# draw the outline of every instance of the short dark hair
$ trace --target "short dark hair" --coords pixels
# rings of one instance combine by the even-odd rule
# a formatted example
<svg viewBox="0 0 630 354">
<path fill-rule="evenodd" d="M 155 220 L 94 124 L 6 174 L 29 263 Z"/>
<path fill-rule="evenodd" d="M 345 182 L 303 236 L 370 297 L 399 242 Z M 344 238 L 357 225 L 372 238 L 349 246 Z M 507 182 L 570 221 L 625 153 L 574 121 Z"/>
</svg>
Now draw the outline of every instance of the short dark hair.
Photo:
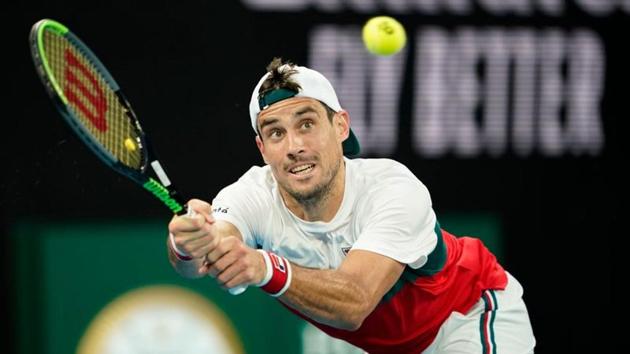
<svg viewBox="0 0 630 354">
<path fill-rule="evenodd" d="M 280 71 L 279 68 L 285 65 L 292 67 L 295 65 L 289 61 L 285 62 L 280 57 L 275 57 L 269 64 L 266 69 L 269 74 L 267 78 L 262 84 L 257 95 L 259 99 L 263 97 L 265 93 L 278 89 L 288 89 L 297 92 L 301 89 L 300 85 L 291 80 L 291 75 L 297 73 L 297 70 L 292 69 Z"/>
<path fill-rule="evenodd" d="M 268 65 L 266 69 L 269 74 L 267 78 L 262 84 L 258 93 L 258 99 L 262 98 L 267 92 L 279 89 L 287 89 L 298 92 L 301 88 L 299 84 L 291 80 L 291 75 L 297 73 L 297 70 L 291 69 L 281 71 L 278 69 L 284 65 L 291 67 L 296 65 L 290 61 L 285 61 L 279 57 L 274 57 Z M 319 101 L 325 108 L 328 118 L 331 123 L 336 112 L 323 102 Z"/>
</svg>

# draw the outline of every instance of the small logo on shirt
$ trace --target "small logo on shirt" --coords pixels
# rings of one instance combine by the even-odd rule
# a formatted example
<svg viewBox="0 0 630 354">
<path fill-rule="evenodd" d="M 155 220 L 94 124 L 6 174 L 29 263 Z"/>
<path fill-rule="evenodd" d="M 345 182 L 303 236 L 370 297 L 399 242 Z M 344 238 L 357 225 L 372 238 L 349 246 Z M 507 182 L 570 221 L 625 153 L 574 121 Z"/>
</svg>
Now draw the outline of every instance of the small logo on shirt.
<svg viewBox="0 0 630 354">
<path fill-rule="evenodd" d="M 352 247 L 350 246 L 346 247 L 342 247 L 341 250 L 345 257 L 346 256 L 347 256 Z"/>
<path fill-rule="evenodd" d="M 218 213 L 227 213 L 229 208 L 215 207 L 217 208 L 213 208 L 213 212 Z"/>
</svg>

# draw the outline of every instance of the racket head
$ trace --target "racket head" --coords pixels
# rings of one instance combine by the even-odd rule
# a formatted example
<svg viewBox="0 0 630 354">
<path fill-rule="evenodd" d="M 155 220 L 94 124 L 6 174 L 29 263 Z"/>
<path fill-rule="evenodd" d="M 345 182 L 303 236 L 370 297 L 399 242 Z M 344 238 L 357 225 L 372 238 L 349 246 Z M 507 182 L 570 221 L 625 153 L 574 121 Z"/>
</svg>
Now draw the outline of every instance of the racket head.
<svg viewBox="0 0 630 354">
<path fill-rule="evenodd" d="M 140 183 L 145 183 L 148 177 L 143 176 L 149 160 L 148 151 L 144 133 L 134 113 L 115 80 L 98 58 L 78 37 L 62 24 L 50 19 L 43 19 L 33 25 L 30 35 L 31 54 L 38 74 L 57 109 L 80 138 L 100 159 L 112 168 Z"/>
<path fill-rule="evenodd" d="M 129 103 L 110 73 L 92 51 L 74 34 L 65 25 L 50 19 L 43 19 L 33 25 L 29 38 L 32 58 L 37 72 L 49 95 L 58 110 L 82 141 L 105 163 L 113 169 L 131 179 L 150 192 L 175 213 L 181 215 L 186 213 L 185 205 L 169 182 L 164 184 L 151 177 L 148 172 L 149 160 L 152 168 L 161 180 L 169 181 L 165 173 L 157 160 L 152 157 L 148 147 L 147 139 L 137 118 Z"/>
</svg>

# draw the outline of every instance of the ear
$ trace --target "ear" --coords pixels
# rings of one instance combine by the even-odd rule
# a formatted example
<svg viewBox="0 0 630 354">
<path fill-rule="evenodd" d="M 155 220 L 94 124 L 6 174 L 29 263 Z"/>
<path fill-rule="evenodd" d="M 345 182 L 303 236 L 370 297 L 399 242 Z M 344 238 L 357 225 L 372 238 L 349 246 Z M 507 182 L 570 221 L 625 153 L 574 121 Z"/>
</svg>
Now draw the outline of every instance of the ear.
<svg viewBox="0 0 630 354">
<path fill-rule="evenodd" d="M 340 141 L 344 141 L 348 138 L 349 134 L 350 126 L 350 118 L 348 112 L 344 110 L 340 110 L 335 116 L 335 126 L 337 130 L 337 134 L 340 139 Z"/>
<path fill-rule="evenodd" d="M 265 149 L 264 144 L 261 139 L 259 135 L 256 135 L 255 139 L 257 147 L 258 148 L 265 163 L 267 163 L 266 159 L 265 158 Z"/>
</svg>

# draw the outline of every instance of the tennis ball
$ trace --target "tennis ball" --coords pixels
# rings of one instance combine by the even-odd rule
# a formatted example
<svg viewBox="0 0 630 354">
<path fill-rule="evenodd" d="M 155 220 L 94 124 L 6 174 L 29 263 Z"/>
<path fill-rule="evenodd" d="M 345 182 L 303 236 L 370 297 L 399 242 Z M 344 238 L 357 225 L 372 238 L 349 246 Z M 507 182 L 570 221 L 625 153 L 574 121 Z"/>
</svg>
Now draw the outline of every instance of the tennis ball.
<svg viewBox="0 0 630 354">
<path fill-rule="evenodd" d="M 134 152 L 137 148 L 136 143 L 130 138 L 126 138 L 124 142 L 124 145 L 127 150 L 131 152 Z"/>
<path fill-rule="evenodd" d="M 387 56 L 394 54 L 401 50 L 406 45 L 406 33 L 404 27 L 394 18 L 386 16 L 377 16 L 368 20 L 363 27 L 362 34 L 363 41 L 368 51 L 376 55 Z"/>
</svg>

